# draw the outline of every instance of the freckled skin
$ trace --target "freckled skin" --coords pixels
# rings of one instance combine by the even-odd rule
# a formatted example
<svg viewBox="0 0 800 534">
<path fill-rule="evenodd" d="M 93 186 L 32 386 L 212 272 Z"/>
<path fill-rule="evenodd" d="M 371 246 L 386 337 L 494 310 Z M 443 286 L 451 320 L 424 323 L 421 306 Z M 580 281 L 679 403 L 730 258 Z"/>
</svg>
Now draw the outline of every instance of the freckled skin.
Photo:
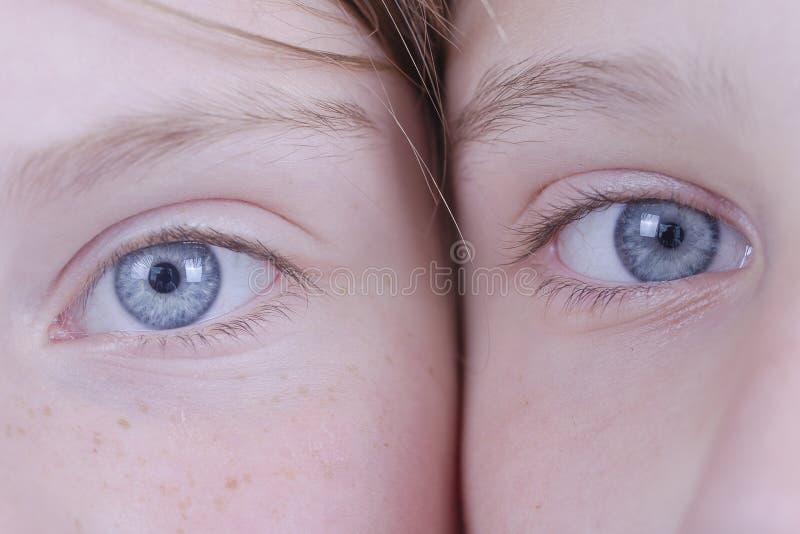
<svg viewBox="0 0 800 534">
<path fill-rule="evenodd" d="M 253 332 L 191 349 L 178 343 L 138 346 L 134 355 L 91 337 L 52 341 L 46 336 L 54 319 L 69 305 L 102 261 L 135 235 L 157 230 L 168 221 L 186 224 L 212 222 L 221 232 L 243 233 L 270 245 L 300 265 L 328 272 L 339 265 L 358 272 L 375 265 L 391 265 L 403 280 L 414 266 L 446 261 L 446 249 L 430 219 L 434 207 L 414 155 L 380 98 L 387 98 L 414 144 L 429 146 L 414 89 L 393 72 L 351 71 L 222 36 L 205 27 L 199 30 L 135 3 L 35 2 L 0 6 L 0 56 L 11 74 L 0 87 L 0 228 L 9 238 L 0 251 L 0 325 L 0 532 L 34 534 L 321 532 L 445 533 L 454 531 L 456 402 L 455 330 L 452 301 L 422 289 L 411 296 L 364 295 L 286 299 L 287 317 L 270 316 Z M 365 132 L 313 131 L 272 124 L 193 144 L 178 155 L 162 156 L 147 169 L 107 177 L 81 193 L 48 184 L 62 173 L 42 177 L 52 195 L 42 202 L 16 195 L 33 185 L 13 183 L 24 154 L 82 137 L 129 113 L 178 108 L 195 92 L 223 98 L 254 90 L 257 102 L 272 85 L 297 98 L 333 102 L 355 100 L 376 124 Z M 379 47 L 363 30 L 314 12 L 338 8 L 327 0 L 296 8 L 283 2 L 168 2 L 170 6 L 270 38 L 344 54 L 376 55 Z"/>
</svg>

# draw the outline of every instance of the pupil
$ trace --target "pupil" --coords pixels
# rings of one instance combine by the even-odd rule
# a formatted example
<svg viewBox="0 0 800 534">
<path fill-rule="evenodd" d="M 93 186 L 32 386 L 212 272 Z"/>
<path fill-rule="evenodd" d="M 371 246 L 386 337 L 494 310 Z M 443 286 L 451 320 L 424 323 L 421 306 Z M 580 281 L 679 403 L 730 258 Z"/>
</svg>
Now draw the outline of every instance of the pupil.
<svg viewBox="0 0 800 534">
<path fill-rule="evenodd" d="M 657 238 L 662 245 L 667 248 L 674 249 L 680 246 L 684 239 L 684 231 L 680 225 L 673 223 L 668 223 L 664 224 L 659 224 L 659 226 Z"/>
<path fill-rule="evenodd" d="M 174 292 L 180 283 L 180 274 L 177 268 L 172 263 L 160 263 L 151 267 L 149 274 L 149 283 L 156 292 L 164 294 Z"/>
</svg>

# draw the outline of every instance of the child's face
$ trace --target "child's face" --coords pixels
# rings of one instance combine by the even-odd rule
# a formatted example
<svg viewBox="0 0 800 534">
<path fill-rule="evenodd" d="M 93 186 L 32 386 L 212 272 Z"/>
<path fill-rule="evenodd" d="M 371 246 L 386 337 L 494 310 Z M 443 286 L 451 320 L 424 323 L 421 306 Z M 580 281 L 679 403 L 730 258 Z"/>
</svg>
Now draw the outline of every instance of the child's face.
<svg viewBox="0 0 800 534">
<path fill-rule="evenodd" d="M 0 226 L 2 234 L 0 301 L 0 532 L 319 532 L 399 532 L 446 531 L 452 520 L 455 410 L 454 331 L 450 302 L 422 288 L 401 297 L 361 276 L 371 268 L 391 268 L 402 284 L 414 267 L 439 257 L 440 244 L 430 223 L 433 207 L 417 161 L 381 99 L 389 99 L 400 123 L 418 146 L 426 146 L 415 95 L 398 75 L 333 64 L 231 34 L 136 3 L 63 2 L 7 3 L 0 11 L 0 117 Z M 337 54 L 377 56 L 377 46 L 361 31 L 314 10 L 333 11 L 334 2 L 192 2 L 163 2 L 169 7 L 269 39 Z M 287 261 L 302 269 L 327 294 L 305 298 L 310 284 L 296 278 Z M 98 279 L 93 291 L 84 291 L 110 257 L 132 252 Z M 339 287 L 331 291 L 328 275 L 339 267 Z M 266 249 L 289 260 L 267 261 Z"/>
<path fill-rule="evenodd" d="M 449 57 L 448 98 L 454 135 L 454 184 L 463 232 L 476 248 L 475 267 L 536 271 L 535 283 L 524 283 L 509 295 L 467 296 L 465 329 L 468 354 L 463 451 L 467 522 L 475 532 L 675 532 L 791 532 L 800 530 L 800 426 L 796 415 L 800 399 L 800 210 L 800 107 L 800 9 L 792 1 L 668 2 L 633 0 L 572 1 L 492 0 L 496 20 L 475 0 L 455 6 L 457 28 L 463 39 Z"/>
</svg>

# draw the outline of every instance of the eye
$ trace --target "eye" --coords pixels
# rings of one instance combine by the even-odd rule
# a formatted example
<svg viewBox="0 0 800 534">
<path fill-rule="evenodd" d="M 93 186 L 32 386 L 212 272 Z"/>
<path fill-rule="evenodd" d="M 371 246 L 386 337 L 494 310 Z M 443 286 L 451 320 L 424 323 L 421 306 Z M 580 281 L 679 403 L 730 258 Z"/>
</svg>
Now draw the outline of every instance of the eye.
<svg viewBox="0 0 800 534">
<path fill-rule="evenodd" d="M 243 305 L 255 296 L 254 288 L 250 287 L 254 274 L 260 275 L 259 288 L 274 284 L 275 272 L 268 264 L 245 253 L 199 242 L 169 242 L 139 249 L 126 254 L 104 273 L 85 302 L 84 325 L 87 334 L 104 332 L 178 329 L 224 315 Z"/>
<path fill-rule="evenodd" d="M 659 282 L 680 279 L 711 271 L 726 271 L 742 268 L 753 249 L 741 233 L 724 222 L 697 209 L 668 200 L 646 199 L 624 203 L 616 203 L 594 210 L 565 226 L 558 236 L 556 242 L 558 254 L 564 264 L 575 272 L 597 280 L 616 282 Z"/>
<path fill-rule="evenodd" d="M 100 333 L 118 333 L 174 330 L 205 323 L 230 314 L 257 297 L 269 298 L 284 271 L 289 279 L 300 280 L 299 270 L 286 260 L 275 255 L 260 244 L 226 236 L 210 230 L 175 229 L 145 238 L 146 246 L 129 245 L 102 266 L 89 281 L 81 295 L 64 311 L 54 325 L 53 339 L 66 339 Z M 230 328 L 221 323 L 216 329 L 230 332 L 239 327 L 251 328 L 242 317 L 233 319 L 236 325 Z M 183 236 L 183 240 L 163 240 L 162 236 Z M 259 307 L 261 311 L 278 307 L 276 303 Z M 251 320 L 258 320 L 255 312 L 247 316 Z"/>
</svg>

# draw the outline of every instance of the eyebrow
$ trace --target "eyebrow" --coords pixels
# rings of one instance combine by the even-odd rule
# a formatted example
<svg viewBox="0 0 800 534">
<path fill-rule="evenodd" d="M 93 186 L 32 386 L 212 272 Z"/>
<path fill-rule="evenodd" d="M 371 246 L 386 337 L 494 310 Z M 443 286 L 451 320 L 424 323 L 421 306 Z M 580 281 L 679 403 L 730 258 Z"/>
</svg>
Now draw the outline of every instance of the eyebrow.
<svg viewBox="0 0 800 534">
<path fill-rule="evenodd" d="M 710 102 L 726 106 L 735 105 L 736 91 L 723 72 L 713 68 L 689 70 L 679 68 L 662 56 L 643 54 L 638 56 L 604 59 L 555 57 L 546 59 L 530 58 L 511 65 L 497 66 L 486 72 L 479 82 L 472 97 L 452 123 L 454 143 L 499 141 L 514 130 L 528 124 L 549 125 L 554 120 L 589 112 L 626 120 L 652 115 L 670 106 L 700 103 L 705 106 Z"/>
<path fill-rule="evenodd" d="M 84 193 L 99 183 L 112 180 L 135 169 L 146 169 L 170 157 L 241 134 L 273 127 L 280 128 L 280 137 L 299 130 L 337 139 L 347 136 L 360 137 L 377 128 L 364 109 L 356 103 L 336 100 L 306 99 L 288 93 L 270 85 L 254 84 L 246 90 L 227 89 L 214 95 L 188 95 L 158 111 L 133 113 L 109 119 L 98 128 L 74 139 L 37 150 L 22 158 L 15 168 L 15 177 L 10 183 L 8 197 L 19 201 L 29 197 L 42 201 L 69 194 Z M 307 143 L 307 137 L 302 137 L 302 143 Z"/>
</svg>

